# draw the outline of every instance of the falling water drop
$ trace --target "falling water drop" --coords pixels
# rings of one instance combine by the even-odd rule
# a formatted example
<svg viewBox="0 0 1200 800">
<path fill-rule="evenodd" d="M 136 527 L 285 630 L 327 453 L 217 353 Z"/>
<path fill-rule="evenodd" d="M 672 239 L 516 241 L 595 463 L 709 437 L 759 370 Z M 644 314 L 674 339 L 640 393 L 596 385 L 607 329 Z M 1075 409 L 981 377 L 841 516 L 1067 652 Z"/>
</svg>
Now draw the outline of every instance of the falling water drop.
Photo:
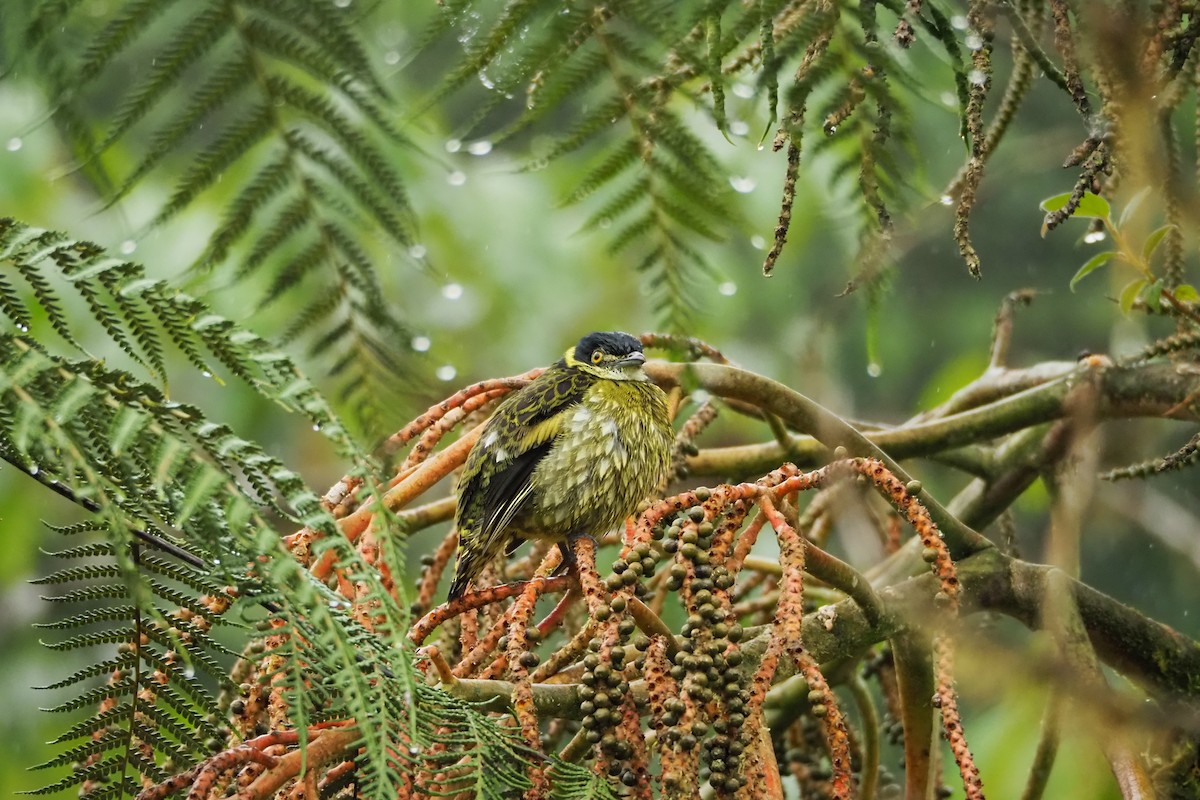
<svg viewBox="0 0 1200 800">
<path fill-rule="evenodd" d="M 731 176 L 729 180 L 731 185 L 735 191 L 745 194 L 754 190 L 757 184 L 756 180 L 752 177 Z"/>
</svg>

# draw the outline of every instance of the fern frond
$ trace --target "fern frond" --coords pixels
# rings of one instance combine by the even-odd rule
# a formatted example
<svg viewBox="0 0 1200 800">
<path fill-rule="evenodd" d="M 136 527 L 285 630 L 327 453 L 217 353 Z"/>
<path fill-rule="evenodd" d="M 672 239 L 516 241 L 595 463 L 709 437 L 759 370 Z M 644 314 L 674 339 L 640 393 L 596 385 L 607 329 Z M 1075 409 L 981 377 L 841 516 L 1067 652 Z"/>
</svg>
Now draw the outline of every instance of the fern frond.
<svg viewBox="0 0 1200 800">
<path fill-rule="evenodd" d="M 562 202 L 573 205 L 600 195 L 583 229 L 606 228 L 619 219 L 627 220 L 608 243 L 610 253 L 636 249 L 660 315 L 670 329 L 685 325 L 690 313 L 690 288 L 707 274 L 698 250 L 684 241 L 690 237 L 722 239 L 733 216 L 727 176 L 711 150 L 690 132 L 672 103 L 681 94 L 694 106 L 702 102 L 689 83 L 721 71 L 720 58 L 760 28 L 759 11 L 737 12 L 731 35 L 705 40 L 712 21 L 724 13 L 726 4 L 630 3 L 593 8 L 556 6 L 531 0 L 511 0 L 490 20 L 482 22 L 460 10 L 448 12 L 439 24 L 469 18 L 470 30 L 460 31 L 467 55 L 439 88 L 437 98 L 462 89 L 476 76 L 491 89 L 467 129 L 474 131 L 507 98 L 522 93 L 527 107 L 496 135 L 508 140 L 546 118 L 548 111 L 569 102 L 581 105 L 569 131 L 555 135 L 545 154 L 530 165 L 535 168 L 589 146 L 602 153 Z"/>
<path fill-rule="evenodd" d="M 181 81 L 186 70 L 196 64 L 224 38 L 232 33 L 231 7 L 209 3 L 183 24 L 152 61 L 149 73 L 121 102 L 112 118 L 107 135 L 96 148 L 97 154 L 106 151 L 148 114 L 153 107 L 160 103 L 168 90 Z M 94 40 L 93 47 L 109 49 L 114 43 L 101 36 Z M 123 37 L 124 41 L 118 51 L 123 51 L 134 41 L 134 37 Z M 81 71 L 80 77 L 93 80 L 100 76 L 100 71 L 85 76 Z M 138 22 L 140 34 L 145 32 L 145 19 Z"/>
<path fill-rule="evenodd" d="M 135 152 L 131 167 L 107 196 L 115 203 L 165 167 L 183 163 L 169 198 L 157 208 L 153 224 L 160 225 L 188 209 L 223 177 L 237 198 L 217 226 L 195 268 L 211 270 L 253 249 L 252 258 L 235 271 L 235 282 L 263 267 L 280 276 L 288 272 L 287 238 L 300 231 L 319 232 L 333 209 L 355 242 L 375 242 L 381 234 L 407 248 L 413 240 L 415 224 L 404 180 L 394 165 L 397 148 L 412 147 L 388 109 L 389 98 L 375 73 L 353 15 L 302 0 L 206 0 L 192 5 L 126 0 L 116 3 L 106 19 L 95 20 L 73 4 L 51 4 L 35 10 L 30 29 L 39 33 L 42 48 L 72 88 L 62 116 L 93 107 L 93 95 L 105 92 L 105 107 L 112 106 L 111 92 L 117 91 L 117 109 L 107 120 L 105 137 L 93 145 L 81 138 L 82 160 L 90 166 L 121 162 L 119 147 Z M 361 369 L 346 370 L 348 382 L 371 381 L 380 392 L 368 398 L 377 413 L 394 406 L 401 378 L 412 371 L 399 338 L 381 340 L 398 371 L 386 376 L 369 376 Z M 312 267 L 327 289 L 339 282 L 343 255 L 332 248 Z M 279 220 L 266 212 L 276 197 L 300 196 L 300 212 Z M 139 62 L 151 64 L 132 85 L 113 86 L 115 77 L 135 55 Z M 66 36 L 85 38 L 84 54 L 72 62 L 63 58 Z M 331 347 L 329 361 L 340 363 L 360 346 L 352 342 Z M 355 263 L 377 283 L 374 254 Z M 336 326 L 330 319 L 317 319 L 309 328 L 318 336 Z M 390 329 L 403 327 L 391 306 L 384 308 Z M 286 296 L 296 287 L 276 280 Z M 162 365 L 149 358 L 148 367 L 160 371 Z M 121 329 L 113 326 L 108 332 L 115 340 Z"/>
<path fill-rule="evenodd" d="M 81 353 L 66 314 L 63 294 L 53 288 L 48 276 L 60 277 L 89 303 L 89 310 L 116 344 L 138 363 L 163 363 L 161 339 L 166 338 L 208 373 L 214 369 L 200 354 L 202 347 L 225 368 L 255 388 L 259 393 L 309 417 L 343 452 L 353 453 L 358 450 L 315 387 L 297 370 L 292 361 L 258 336 L 211 312 L 203 303 L 169 287 L 165 282 L 147 279 L 141 267 L 129 261 L 110 257 L 97 245 L 0 218 L 0 262 L 13 265 L 29 287 L 38 307 L 46 310 L 50 325 L 66 345 Z M 153 387 L 139 386 L 147 400 L 146 408 L 154 408 L 164 424 L 182 424 L 197 417 L 194 409 L 169 402 Z M 0 305 L 0 312 L 20 327 L 34 312 L 29 304 L 7 308 Z M 97 365 L 78 362 L 84 371 L 97 370 Z M 93 374 L 107 375 L 101 368 Z"/>
</svg>

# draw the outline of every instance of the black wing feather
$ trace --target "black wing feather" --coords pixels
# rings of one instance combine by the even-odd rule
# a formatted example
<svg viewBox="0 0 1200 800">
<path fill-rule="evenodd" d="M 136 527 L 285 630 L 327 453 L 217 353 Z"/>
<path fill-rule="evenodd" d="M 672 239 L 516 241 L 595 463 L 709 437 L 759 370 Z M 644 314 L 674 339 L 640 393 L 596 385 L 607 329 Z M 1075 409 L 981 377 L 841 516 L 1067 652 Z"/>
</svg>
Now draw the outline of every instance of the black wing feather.
<svg viewBox="0 0 1200 800">
<path fill-rule="evenodd" d="M 484 492 L 483 503 L 484 519 L 491 519 L 493 515 L 499 515 L 508 513 L 507 507 L 521 496 L 537 465 L 549 451 L 553 440 L 546 442 L 520 454 L 492 478 Z M 526 495 L 520 502 L 522 506 L 530 498 Z M 514 514 L 520 511 L 515 509 Z"/>
<path fill-rule="evenodd" d="M 581 401 L 594 379 L 583 371 L 567 367 L 561 360 L 523 389 L 506 399 L 494 414 L 468 457 L 459 487 L 459 522 L 477 524 L 504 515 L 506 505 L 521 495 L 538 463 L 548 451 L 554 440 L 537 443 L 524 452 L 513 453 L 503 464 L 494 461 L 494 452 L 482 444 L 496 434 L 495 440 L 509 448 L 526 437 L 529 430 Z"/>
<path fill-rule="evenodd" d="M 504 531 L 487 530 L 497 520 L 512 519 L 530 498 L 527 489 L 536 467 L 554 444 L 553 436 L 499 462 L 495 461 L 496 449 L 483 443 L 490 440 L 509 449 L 527 439 L 530 430 L 580 402 L 595 379 L 591 376 L 560 361 L 548 369 L 524 389 L 512 395 L 501 404 L 481 433 L 479 441 L 468 456 L 459 485 L 457 524 L 461 534 L 465 530 L 486 540 Z M 471 565 L 463 564 L 464 554 L 460 548 L 460 560 L 450 595 L 451 599 L 462 594 L 470 581 L 488 559 L 482 552 L 469 558 Z"/>
</svg>

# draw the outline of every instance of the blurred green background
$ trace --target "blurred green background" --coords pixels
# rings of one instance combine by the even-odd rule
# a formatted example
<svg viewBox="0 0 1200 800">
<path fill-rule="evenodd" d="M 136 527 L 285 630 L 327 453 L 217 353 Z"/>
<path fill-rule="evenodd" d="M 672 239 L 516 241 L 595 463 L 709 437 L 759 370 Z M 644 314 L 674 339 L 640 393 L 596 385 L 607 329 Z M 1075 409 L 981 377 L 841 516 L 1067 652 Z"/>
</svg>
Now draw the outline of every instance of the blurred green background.
<svg viewBox="0 0 1200 800">
<path fill-rule="evenodd" d="M 756 146 L 766 120 L 761 104 L 730 95 L 732 141 L 723 140 L 706 116 L 689 111 L 695 129 L 725 163 L 741 219 L 723 243 L 702 245 L 715 271 L 691 287 L 697 305 L 689 333 L 712 343 L 737 362 L 795 387 L 846 417 L 896 423 L 947 397 L 985 367 L 993 315 L 1009 291 L 1032 287 L 1040 295 L 1017 315 L 1011 363 L 1019 367 L 1050 359 L 1073 359 L 1081 350 L 1126 354 L 1168 328 L 1120 317 L 1112 298 L 1127 276 L 1114 270 L 1068 291 L 1068 280 L 1089 252 L 1077 222 L 1041 239 L 1039 199 L 1069 190 L 1075 177 L 1060 162 L 1085 134 L 1077 118 L 1048 84 L 1034 88 L 1007 139 L 990 162 L 971 228 L 984 265 L 981 282 L 969 277 L 950 235 L 954 211 L 937 200 L 964 160 L 948 68 L 919 46 L 910 55 L 931 83 L 911 96 L 917 143 L 903 178 L 915 202 L 898 217 L 888 294 L 874 310 L 860 294 L 838 297 L 853 273 L 857 223 L 851 211 L 854 180 L 834 179 L 829 159 L 805 157 L 788 246 L 769 280 L 760 271 L 778 211 L 785 156 Z M 602 232 L 579 231 L 589 209 L 560 203 L 595 154 L 585 151 L 533 172 L 520 170 L 539 141 L 521 139 L 490 148 L 458 140 L 471 113 L 469 91 L 429 110 L 405 129 L 418 146 L 400 166 L 421 221 L 417 252 L 379 252 L 388 298 L 411 328 L 416 369 L 411 391 L 375 438 L 384 437 L 427 404 L 478 378 L 514 374 L 553 360 L 583 333 L 595 329 L 654 330 L 656 317 L 643 280 L 626 260 L 606 254 Z M 19 56 L 19 36 L 5 29 L 7 71 L 0 83 L 0 214 L 97 241 L 143 263 L 151 275 L 178 279 L 204 244 L 225 198 L 219 186 L 171 225 L 145 233 L 144 226 L 170 188 L 161 175 L 111 210 L 82 177 L 48 119 L 52 104 Z M 53 694 L 31 689 L 69 674 L 81 654 L 60 655 L 41 647 L 35 624 L 57 613 L 29 580 L 53 568 L 39 549 L 59 546 L 39 519 L 58 524 L 78 518 L 72 507 L 6 467 L 0 470 L 0 509 L 6 550 L 0 562 L 0 701 L 8 711 L 0 719 L 0 796 L 39 787 L 53 776 L 26 771 L 54 752 L 42 743 L 67 726 L 37 708 L 53 703 Z M 1082 579 L 1193 637 L 1200 634 L 1195 588 L 1200 567 L 1199 506 L 1194 477 L 1185 471 L 1140 484 L 1103 485 L 1084 526 Z M 960 688 L 966 703 L 966 727 L 991 798 L 1017 797 L 1036 741 L 1044 689 L 964 654 Z M 253 399 L 232 381 L 222 384 L 182 371 L 170 391 L 263 445 L 321 491 L 345 471 L 307 425 Z M 418 57 L 412 49 L 435 4 L 385 2 L 370 10 L 372 55 L 403 108 L 420 100 L 458 54 L 452 38 Z M 1083 731 L 1068 732 L 1047 797 L 1118 797 L 1102 753 Z M 1177 426 L 1138 420 L 1107 427 L 1105 465 L 1114 466 L 1172 451 L 1192 433 Z M 188 289 L 208 296 L 220 311 L 272 337 L 287 309 L 253 317 L 252 292 L 225 287 L 218 272 L 207 286 Z M 1021 553 L 1037 561 L 1047 524 L 1045 492 L 1036 486 L 1018 506 Z M 766 438 L 767 431 L 723 417 L 704 440 L 707 445 Z M 918 463 L 911 468 L 944 501 L 966 482 L 962 477 Z M 1169 543 L 1138 523 L 1150 506 L 1177 536 Z M 416 539 L 411 564 L 436 537 Z M 1004 628 L 1017 644 L 1029 637 Z"/>
</svg>

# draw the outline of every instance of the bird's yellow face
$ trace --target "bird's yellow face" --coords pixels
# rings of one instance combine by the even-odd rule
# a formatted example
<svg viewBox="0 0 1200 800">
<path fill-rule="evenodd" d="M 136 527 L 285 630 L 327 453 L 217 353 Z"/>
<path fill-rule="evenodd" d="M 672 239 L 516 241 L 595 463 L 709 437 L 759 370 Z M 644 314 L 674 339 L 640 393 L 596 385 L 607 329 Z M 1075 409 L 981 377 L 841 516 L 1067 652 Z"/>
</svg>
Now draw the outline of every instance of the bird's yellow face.
<svg viewBox="0 0 1200 800">
<path fill-rule="evenodd" d="M 648 379 L 643 369 L 646 357 L 640 350 L 621 354 L 614 354 L 601 345 L 586 353 L 586 360 L 579 358 L 578 348 L 570 348 L 563 357 L 567 365 L 579 368 L 600 378 L 611 380 L 635 380 L 644 381 Z"/>
</svg>

